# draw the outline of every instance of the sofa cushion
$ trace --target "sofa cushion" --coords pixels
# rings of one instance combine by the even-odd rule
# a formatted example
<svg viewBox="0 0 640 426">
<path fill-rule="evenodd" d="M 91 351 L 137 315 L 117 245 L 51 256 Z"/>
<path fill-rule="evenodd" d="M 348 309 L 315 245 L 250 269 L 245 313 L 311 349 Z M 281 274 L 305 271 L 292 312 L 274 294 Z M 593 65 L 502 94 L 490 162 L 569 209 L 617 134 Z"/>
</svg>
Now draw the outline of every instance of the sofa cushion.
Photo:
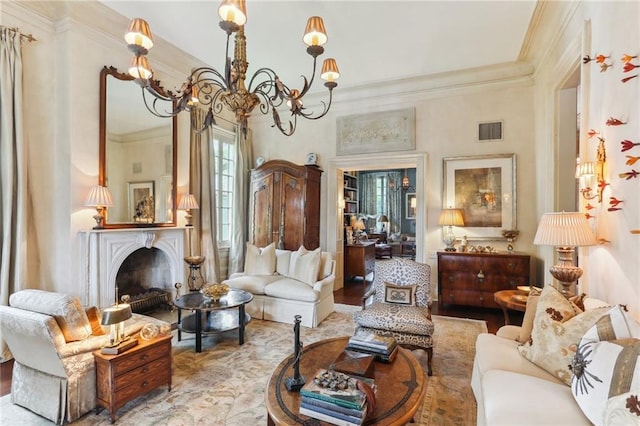
<svg viewBox="0 0 640 426">
<path fill-rule="evenodd" d="M 518 425 L 589 425 L 590 423 L 573 400 L 570 389 L 563 384 L 553 383 L 539 378 L 507 371 L 497 370 L 490 370 L 485 373 L 482 382 L 482 391 L 486 424 L 511 426 Z"/>
<path fill-rule="evenodd" d="M 354 313 L 354 319 L 359 326 L 370 328 L 420 335 L 425 335 L 432 336 L 434 329 L 432 321 L 427 318 L 428 310 L 422 307 L 382 303 L 375 303 L 366 309 Z"/>
<path fill-rule="evenodd" d="M 414 306 L 416 305 L 415 297 L 416 289 L 417 285 L 397 285 L 388 282 L 384 282 L 384 302 L 386 303 L 403 305 Z"/>
<path fill-rule="evenodd" d="M 309 302 L 315 302 L 319 300 L 319 293 L 309 286 L 293 278 L 284 278 L 280 277 L 280 279 L 266 286 L 264 294 L 271 297 L 285 299 Z"/>
<path fill-rule="evenodd" d="M 577 344 L 586 331 L 603 315 L 607 312 L 608 308 L 601 308 L 588 311 L 582 313 L 578 307 L 567 299 L 554 287 L 547 285 L 543 289 L 539 299 L 530 341 L 518 347 L 521 354 L 532 362 L 548 371 L 568 385 L 571 384 L 572 374 L 569 367 L 577 348 Z"/>
<path fill-rule="evenodd" d="M 16 292 L 11 295 L 9 301 L 9 305 L 13 307 L 39 313 L 53 316 L 58 324 L 64 336 L 66 342 L 70 342 L 84 339 L 91 335 L 92 330 L 91 325 L 78 297 L 66 294 L 41 290 L 30 289 Z"/>
<path fill-rule="evenodd" d="M 282 277 L 278 275 L 240 275 L 222 282 L 232 288 L 243 290 L 251 293 L 255 295 L 260 295 L 265 294 L 265 287 L 270 284 L 278 280 L 282 279 Z"/>
<path fill-rule="evenodd" d="M 321 256 L 317 280 L 320 281 L 332 274 L 333 264 L 333 255 L 329 252 L 321 252 Z"/>
<path fill-rule="evenodd" d="M 640 403 L 638 399 L 640 392 L 640 325 L 624 311 L 620 306 L 616 306 L 598 320 L 585 334 L 580 341 L 577 353 L 572 364 L 574 375 L 572 382 L 572 392 L 576 401 L 586 416 L 595 424 L 637 424 L 640 420 Z"/>
<path fill-rule="evenodd" d="M 281 275 L 287 277 L 289 276 L 289 269 L 291 257 L 291 250 L 286 250 L 276 249 L 276 272 Z"/>
<path fill-rule="evenodd" d="M 317 281 L 318 274 L 318 270 L 320 266 L 321 254 L 320 247 L 312 251 L 308 251 L 303 245 L 296 251 L 291 253 L 291 256 L 288 277 L 295 279 L 311 286 Z"/>
<path fill-rule="evenodd" d="M 276 269 L 276 262 L 275 243 L 272 243 L 263 248 L 259 248 L 248 242 L 246 246 L 247 247 L 245 259 L 244 272 L 248 275 L 269 275 L 274 273 Z"/>
<path fill-rule="evenodd" d="M 483 333 L 478 335 L 476 342 L 476 353 L 474 362 L 481 377 L 488 371 L 493 370 L 503 370 L 535 377 L 556 383 L 563 383 L 562 381 L 543 369 L 522 356 L 518 351 L 519 342 L 513 340 L 505 339 L 489 333 Z"/>
</svg>

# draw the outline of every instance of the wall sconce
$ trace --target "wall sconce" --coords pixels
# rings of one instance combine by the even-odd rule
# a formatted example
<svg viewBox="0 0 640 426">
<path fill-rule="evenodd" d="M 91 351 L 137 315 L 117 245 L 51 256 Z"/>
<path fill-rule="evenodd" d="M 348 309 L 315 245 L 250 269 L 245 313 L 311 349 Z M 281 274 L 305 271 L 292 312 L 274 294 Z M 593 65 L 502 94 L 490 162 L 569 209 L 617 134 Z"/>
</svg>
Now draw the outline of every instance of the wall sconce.
<svg viewBox="0 0 640 426">
<path fill-rule="evenodd" d="M 192 226 L 192 219 L 191 210 L 195 209 L 199 209 L 199 206 L 195 197 L 193 194 L 187 194 L 182 197 L 178 206 L 178 210 L 182 210 L 186 211 L 185 220 L 186 218 L 186 226 Z"/>
<path fill-rule="evenodd" d="M 389 185 L 389 189 L 397 191 L 401 190 L 407 192 L 405 191 L 410 191 L 415 192 L 415 188 L 411 186 L 410 185 L 410 181 L 407 174 L 407 170 L 405 168 L 404 173 L 404 177 L 402 178 L 402 182 L 400 187 L 396 187 L 396 182 L 392 179 L 390 180 Z"/>
<path fill-rule="evenodd" d="M 599 141 L 597 151 L 597 162 L 592 162 L 588 161 L 583 163 L 579 163 L 576 167 L 576 178 L 580 179 L 580 192 L 584 199 L 589 200 L 597 199 L 598 203 L 602 203 L 602 194 L 605 186 L 604 175 L 604 165 L 606 161 L 606 151 L 603 138 L 599 138 Z M 593 178 L 595 175 L 595 182 L 593 182 Z"/>
<path fill-rule="evenodd" d="M 445 251 L 455 251 L 454 244 L 456 240 L 455 234 L 453 232 L 452 226 L 464 226 L 463 214 L 461 209 L 451 208 L 441 210 L 439 218 L 439 225 L 445 226 L 443 240 L 446 245 Z"/>
<path fill-rule="evenodd" d="M 103 225 L 105 214 L 105 208 L 113 206 L 112 197 L 108 188 L 103 186 L 95 186 L 91 188 L 85 202 L 85 206 L 90 207 L 95 207 L 97 213 L 93 217 L 96 222 L 96 226 L 92 229 L 103 229 Z"/>
<path fill-rule="evenodd" d="M 548 245 L 555 246 L 558 254 L 558 263 L 549 269 L 551 275 L 559 281 L 562 287 L 560 291 L 567 297 L 573 294 L 571 287 L 573 283 L 579 279 L 583 272 L 581 268 L 573 264 L 574 247 L 585 246 L 592 246 L 597 244 L 596 238 L 583 213 L 577 212 L 557 212 L 555 213 L 545 213 L 541 219 L 534 240 L 534 245 Z"/>
</svg>

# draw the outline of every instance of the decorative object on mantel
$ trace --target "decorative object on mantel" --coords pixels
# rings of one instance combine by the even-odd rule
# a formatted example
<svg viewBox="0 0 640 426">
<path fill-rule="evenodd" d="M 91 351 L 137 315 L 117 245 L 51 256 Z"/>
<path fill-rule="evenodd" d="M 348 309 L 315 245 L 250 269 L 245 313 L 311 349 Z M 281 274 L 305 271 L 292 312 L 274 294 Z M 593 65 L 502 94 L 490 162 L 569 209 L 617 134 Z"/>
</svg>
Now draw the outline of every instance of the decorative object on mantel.
<svg viewBox="0 0 640 426">
<path fill-rule="evenodd" d="M 112 196 L 108 188 L 103 186 L 93 186 L 90 191 L 85 202 L 85 206 L 90 207 L 95 207 L 97 212 L 93 217 L 96 222 L 96 226 L 92 229 L 103 229 L 103 225 L 105 216 L 105 209 L 108 207 L 113 206 Z"/>
<path fill-rule="evenodd" d="M 461 209 L 449 208 L 441 211 L 438 224 L 445 227 L 444 230 L 443 240 L 446 245 L 445 251 L 454 251 L 456 250 L 454 246 L 456 240 L 456 236 L 453 232 L 452 226 L 464 226 L 463 214 Z"/>
<path fill-rule="evenodd" d="M 300 331 L 301 315 L 295 315 L 294 320 L 294 361 L 293 365 L 294 369 L 294 376 L 285 378 L 285 386 L 288 391 L 299 392 L 306 382 L 305 378 L 300 374 L 300 370 L 299 368 L 303 344 L 300 340 Z"/>
<path fill-rule="evenodd" d="M 185 194 L 181 199 L 178 206 L 178 210 L 186 211 L 185 220 L 186 218 L 186 226 L 190 227 L 194 225 L 192 225 L 192 219 L 191 210 L 199 209 L 199 206 L 195 197 L 193 194 Z"/>
<path fill-rule="evenodd" d="M 558 254 L 558 263 L 550 268 L 551 275 L 559 281 L 561 285 L 560 291 L 567 297 L 573 295 L 572 284 L 579 279 L 583 272 L 581 268 L 573 264 L 574 247 L 597 245 L 597 241 L 591 228 L 584 215 L 579 212 L 556 212 L 554 213 L 545 213 L 541 219 L 534 240 L 534 245 L 546 245 L 555 246 Z"/>
<path fill-rule="evenodd" d="M 519 230 L 502 230 L 501 233 L 502 236 L 508 240 L 507 250 L 510 254 L 514 249 L 513 244 L 519 234 Z"/>
<path fill-rule="evenodd" d="M 218 14 L 222 20 L 219 24 L 221 29 L 227 33 L 225 57 L 225 65 L 222 72 L 210 67 L 200 67 L 193 70 L 191 74 L 176 93 L 169 92 L 162 94 L 153 91 L 148 84 L 153 74 L 146 57 L 153 45 L 152 36 L 147 22 L 140 18 L 136 18 L 131 22 L 125 37 L 129 49 L 135 54 L 129 72 L 143 89 L 144 102 L 152 113 L 160 117 L 172 117 L 183 111 L 192 111 L 198 102 L 208 107 L 203 129 L 216 123 L 215 115 L 219 114 L 225 106 L 233 112 L 243 134 L 246 138 L 248 128 L 247 119 L 257 105 L 262 114 L 272 113 L 274 124 L 284 135 L 289 136 L 294 133 L 298 117 L 315 120 L 327 115 L 332 101 L 332 91 L 338 84 L 334 81 L 339 78 L 339 71 L 335 59 L 331 58 L 325 59 L 320 76 L 329 91 L 329 103 L 322 102 L 324 111 L 315 116 L 304 108 L 302 100 L 312 86 L 315 78 L 317 57 L 324 53 L 323 46 L 328 40 L 322 17 L 312 16 L 308 20 L 303 37 L 304 42 L 307 46 L 307 53 L 313 57 L 313 70 L 310 80 L 303 76 L 302 88 L 298 89 L 285 85 L 273 69 L 265 67 L 259 68 L 249 80 L 249 88 L 245 86 L 247 67 L 245 25 L 247 20 L 245 0 L 223 0 L 218 9 Z M 285 104 L 293 119 L 288 126 L 283 126 L 277 108 Z M 174 102 L 175 109 L 169 112 L 155 108 L 157 99 Z M 229 50 L 231 34 L 236 33 L 234 41 L 234 56 L 232 60 Z M 147 100 L 148 92 L 151 100 Z"/>
</svg>

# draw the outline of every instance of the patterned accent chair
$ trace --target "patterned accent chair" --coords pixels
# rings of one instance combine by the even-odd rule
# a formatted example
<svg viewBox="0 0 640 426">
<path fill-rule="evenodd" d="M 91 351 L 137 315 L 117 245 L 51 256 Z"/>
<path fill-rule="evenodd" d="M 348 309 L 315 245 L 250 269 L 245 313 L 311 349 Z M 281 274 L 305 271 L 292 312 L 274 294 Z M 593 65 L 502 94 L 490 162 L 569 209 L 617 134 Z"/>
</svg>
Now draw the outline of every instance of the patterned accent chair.
<svg viewBox="0 0 640 426">
<path fill-rule="evenodd" d="M 354 319 L 357 325 L 356 331 L 362 330 L 381 335 L 393 336 L 401 346 L 411 349 L 424 349 L 427 354 L 428 375 L 432 376 L 433 338 L 434 327 L 431 316 L 430 271 L 429 265 L 402 258 L 395 258 L 388 260 L 377 260 L 375 266 L 375 275 L 373 284 L 363 297 L 363 310 L 354 313 Z M 404 293 L 400 299 L 394 298 L 392 294 L 398 294 L 397 287 L 408 287 L 409 293 Z"/>
<path fill-rule="evenodd" d="M 96 308 L 84 309 L 76 296 L 40 290 L 29 289 L 13 293 L 9 299 L 10 306 L 0 306 L 0 330 L 14 358 L 10 401 L 58 424 L 72 422 L 96 407 L 96 376 L 93 352 L 109 343 L 109 336 L 100 325 L 100 313 Z M 159 325 L 170 325 L 160 320 L 135 313 L 132 318 L 125 322 L 125 332 L 131 336 L 148 323 Z"/>
</svg>

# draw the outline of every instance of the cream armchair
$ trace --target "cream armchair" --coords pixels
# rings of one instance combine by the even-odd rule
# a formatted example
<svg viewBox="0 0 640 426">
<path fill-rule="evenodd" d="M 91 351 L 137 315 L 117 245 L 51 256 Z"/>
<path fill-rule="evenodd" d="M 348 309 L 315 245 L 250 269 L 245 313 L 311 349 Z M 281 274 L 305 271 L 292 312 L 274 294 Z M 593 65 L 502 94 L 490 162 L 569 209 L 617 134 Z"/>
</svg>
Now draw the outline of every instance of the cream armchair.
<svg viewBox="0 0 640 426">
<path fill-rule="evenodd" d="M 109 335 L 92 335 L 103 332 L 94 322 L 94 329 L 77 297 L 39 290 L 23 290 L 10 295 L 9 306 L 0 306 L 0 330 L 15 360 L 12 374 L 11 397 L 12 403 L 22 406 L 58 424 L 73 421 L 96 407 L 96 379 L 94 358 L 92 352 L 108 343 Z M 135 314 L 125 324 L 126 331 L 130 336 L 140 330 L 144 324 L 152 322 L 157 325 L 169 324 L 150 317 Z"/>
<path fill-rule="evenodd" d="M 432 375 L 433 342 L 432 337 L 434 330 L 430 309 L 431 304 L 430 285 L 430 266 L 404 258 L 396 258 L 388 260 L 376 260 L 374 282 L 363 298 L 363 310 L 354 313 L 354 319 L 357 325 L 357 331 L 362 330 L 381 335 L 389 335 L 394 337 L 401 346 L 413 349 L 423 349 L 427 354 L 428 376 Z"/>
</svg>

